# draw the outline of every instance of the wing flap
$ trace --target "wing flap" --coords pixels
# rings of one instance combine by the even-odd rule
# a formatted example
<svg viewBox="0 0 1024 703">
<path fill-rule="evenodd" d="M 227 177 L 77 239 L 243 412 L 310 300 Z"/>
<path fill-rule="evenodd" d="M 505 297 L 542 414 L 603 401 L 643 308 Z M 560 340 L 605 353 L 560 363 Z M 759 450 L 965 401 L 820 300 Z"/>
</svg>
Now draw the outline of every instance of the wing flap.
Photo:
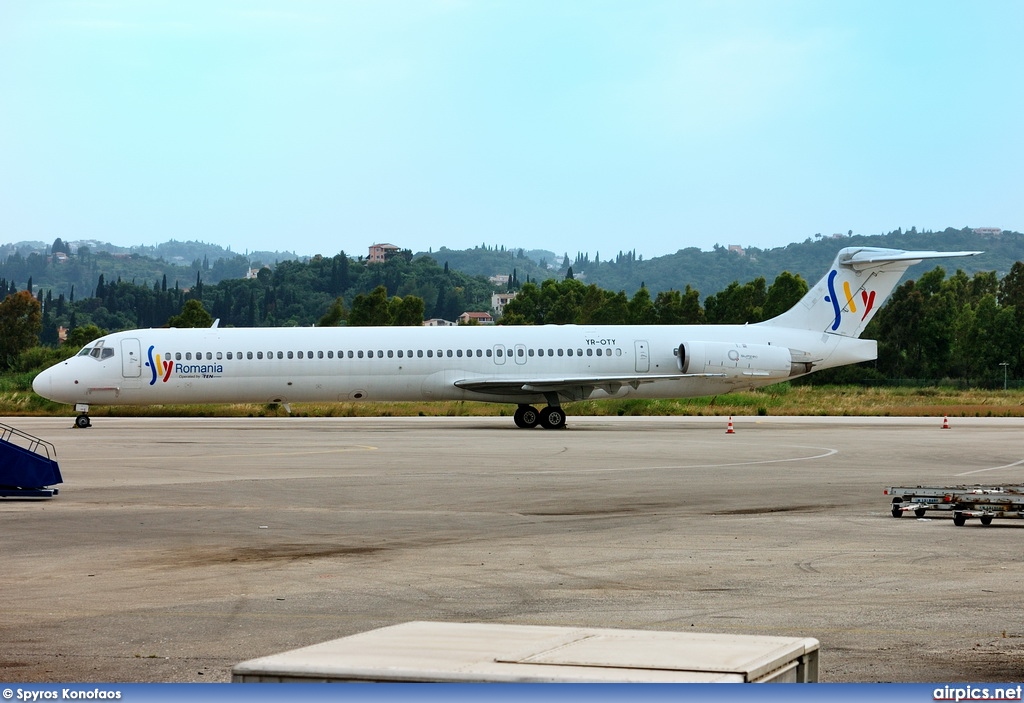
<svg viewBox="0 0 1024 703">
<path fill-rule="evenodd" d="M 600 388 L 613 393 L 624 385 L 629 385 L 636 389 L 639 385 L 659 381 L 680 380 L 691 378 L 725 377 L 725 373 L 688 374 L 677 373 L 673 374 L 659 374 L 616 376 L 576 376 L 537 378 L 481 377 L 462 379 L 454 381 L 455 386 L 464 390 L 485 393 L 517 394 L 532 395 L 539 393 L 566 391 L 582 388 Z"/>
</svg>

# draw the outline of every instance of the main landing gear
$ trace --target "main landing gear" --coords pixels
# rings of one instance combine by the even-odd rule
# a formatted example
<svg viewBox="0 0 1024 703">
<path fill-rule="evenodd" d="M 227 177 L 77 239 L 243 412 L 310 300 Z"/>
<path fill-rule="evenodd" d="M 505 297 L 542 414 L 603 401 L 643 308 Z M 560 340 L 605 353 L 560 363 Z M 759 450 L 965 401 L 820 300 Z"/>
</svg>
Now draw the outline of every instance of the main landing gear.
<svg viewBox="0 0 1024 703">
<path fill-rule="evenodd" d="M 539 411 L 534 407 L 526 405 L 519 405 L 514 415 L 515 424 L 519 427 L 526 429 L 536 427 L 538 424 L 546 429 L 561 429 L 565 427 L 566 421 L 566 415 L 559 405 L 550 405 Z"/>
</svg>

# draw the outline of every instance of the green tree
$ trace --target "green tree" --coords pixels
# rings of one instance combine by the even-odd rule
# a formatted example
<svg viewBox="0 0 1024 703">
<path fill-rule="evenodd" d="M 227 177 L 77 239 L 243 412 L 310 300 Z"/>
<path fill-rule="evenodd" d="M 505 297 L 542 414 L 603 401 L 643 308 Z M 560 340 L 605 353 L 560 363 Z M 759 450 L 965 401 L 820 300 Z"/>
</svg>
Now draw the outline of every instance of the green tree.
<svg viewBox="0 0 1024 703">
<path fill-rule="evenodd" d="M 801 276 L 791 274 L 787 271 L 783 271 L 775 279 L 767 291 L 763 308 L 763 319 L 770 319 L 787 311 L 799 302 L 809 289 L 807 282 Z"/>
<path fill-rule="evenodd" d="M 641 286 L 635 293 L 628 305 L 629 321 L 630 324 L 646 325 L 658 323 L 658 313 L 653 302 L 651 300 L 649 291 L 645 286 Z"/>
<path fill-rule="evenodd" d="M 85 346 L 89 343 L 105 335 L 106 331 L 94 324 L 89 324 L 75 327 L 68 331 L 64 346 L 75 349 L 79 349 Z"/>
<path fill-rule="evenodd" d="M 317 325 L 321 327 L 339 326 L 345 319 L 345 311 L 342 298 L 338 296 L 331 305 L 327 312 L 319 319 Z"/>
<path fill-rule="evenodd" d="M 169 318 L 167 322 L 167 326 L 181 328 L 194 328 L 211 327 L 213 323 L 213 318 L 206 310 L 201 300 L 196 299 L 192 299 L 185 302 L 180 313 Z"/>
<path fill-rule="evenodd" d="M 352 303 L 352 307 L 348 321 L 348 326 L 388 326 L 392 324 L 393 319 L 385 286 L 379 285 L 371 293 L 356 295 Z"/>
<path fill-rule="evenodd" d="M 419 326 L 423 324 L 424 318 L 425 304 L 423 299 L 413 295 L 407 295 L 403 297 L 397 297 L 392 298 L 389 304 L 390 310 L 392 317 L 392 324 L 396 326 Z"/>
<path fill-rule="evenodd" d="M 41 305 L 29 291 L 19 291 L 6 297 L 0 304 L 0 368 L 9 369 L 22 351 L 38 344 L 42 323 Z"/>
</svg>

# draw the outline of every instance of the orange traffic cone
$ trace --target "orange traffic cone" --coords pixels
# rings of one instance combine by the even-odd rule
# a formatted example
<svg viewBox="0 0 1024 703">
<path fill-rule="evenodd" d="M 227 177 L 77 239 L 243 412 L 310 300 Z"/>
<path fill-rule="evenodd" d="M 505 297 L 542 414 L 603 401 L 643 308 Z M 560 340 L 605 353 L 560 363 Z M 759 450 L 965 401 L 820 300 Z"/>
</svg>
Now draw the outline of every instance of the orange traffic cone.
<svg viewBox="0 0 1024 703">
<path fill-rule="evenodd" d="M 735 432 L 733 424 L 733 421 L 731 416 L 729 416 L 728 421 L 727 427 L 726 434 L 734 434 Z"/>
<path fill-rule="evenodd" d="M 948 420 L 948 415 L 944 415 L 944 418 L 943 423 L 941 429 L 950 429 L 950 426 Z"/>
</svg>

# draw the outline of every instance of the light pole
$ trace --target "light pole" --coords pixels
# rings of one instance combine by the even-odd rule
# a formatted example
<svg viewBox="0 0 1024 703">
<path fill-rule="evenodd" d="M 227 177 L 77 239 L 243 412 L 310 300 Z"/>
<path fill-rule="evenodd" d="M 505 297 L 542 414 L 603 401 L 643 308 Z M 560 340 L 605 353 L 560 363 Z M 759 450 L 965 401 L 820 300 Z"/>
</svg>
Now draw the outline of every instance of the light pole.
<svg viewBox="0 0 1024 703">
<path fill-rule="evenodd" d="M 1007 389 L 1007 372 L 1008 362 L 1001 362 L 999 365 L 1003 367 L 1004 371 L 1004 391 L 1008 390 Z"/>
</svg>

